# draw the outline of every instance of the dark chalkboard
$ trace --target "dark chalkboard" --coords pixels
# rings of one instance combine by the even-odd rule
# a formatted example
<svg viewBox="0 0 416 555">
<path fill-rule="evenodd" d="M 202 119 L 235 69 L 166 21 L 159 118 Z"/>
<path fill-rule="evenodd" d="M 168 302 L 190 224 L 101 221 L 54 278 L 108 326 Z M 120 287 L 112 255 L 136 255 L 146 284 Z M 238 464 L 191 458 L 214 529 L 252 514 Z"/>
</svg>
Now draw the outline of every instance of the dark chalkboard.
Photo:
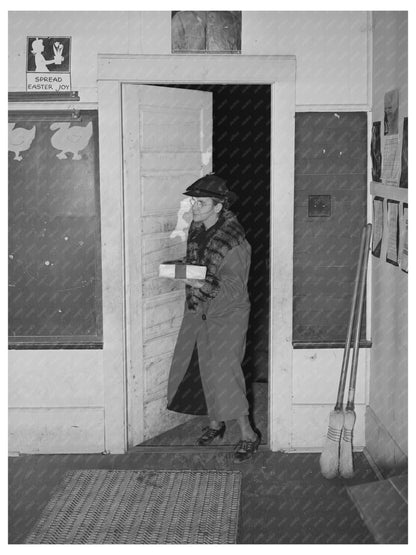
<svg viewBox="0 0 416 555">
<path fill-rule="evenodd" d="M 61 347 L 98 347 L 102 345 L 102 323 L 98 145 L 98 121 L 96 111 L 80 111 L 75 119 L 72 112 L 20 112 L 9 113 L 9 344 L 12 348 Z"/>
<path fill-rule="evenodd" d="M 367 114 L 363 112 L 311 112 L 295 114 L 295 176 L 294 231 L 293 300 L 293 341 L 331 345 L 345 342 L 362 230 L 367 221 Z M 366 317 L 364 308 L 361 339 L 365 340 Z M 311 206 L 316 200 L 316 207 L 311 212 Z"/>
</svg>

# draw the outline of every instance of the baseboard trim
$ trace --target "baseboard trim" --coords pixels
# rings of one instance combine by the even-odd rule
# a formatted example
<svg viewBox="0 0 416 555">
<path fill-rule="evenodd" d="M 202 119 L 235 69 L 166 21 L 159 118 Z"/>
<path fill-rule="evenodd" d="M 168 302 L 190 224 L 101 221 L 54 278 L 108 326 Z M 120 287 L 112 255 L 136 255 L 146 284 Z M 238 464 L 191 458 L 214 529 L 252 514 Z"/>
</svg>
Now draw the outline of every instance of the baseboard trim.
<svg viewBox="0 0 416 555">
<path fill-rule="evenodd" d="M 396 469 L 407 468 L 408 462 L 408 456 L 398 444 L 395 439 L 384 425 L 371 407 L 367 405 L 365 419 L 365 438 L 366 450 L 373 462 L 377 467 L 383 476 L 390 471 Z"/>
<path fill-rule="evenodd" d="M 376 476 L 378 480 L 382 480 L 385 478 L 384 477 L 381 471 L 377 465 L 366 447 L 363 449 L 363 453 L 366 458 L 366 459 Z"/>
<path fill-rule="evenodd" d="M 321 447 L 293 447 L 286 449 L 279 450 L 282 452 L 287 453 L 296 453 L 300 454 L 305 453 L 305 454 L 312 453 L 321 453 L 323 449 L 322 445 Z M 353 452 L 356 453 L 363 452 L 364 448 L 366 447 L 360 445 L 356 446 L 354 444 L 353 448 Z"/>
</svg>

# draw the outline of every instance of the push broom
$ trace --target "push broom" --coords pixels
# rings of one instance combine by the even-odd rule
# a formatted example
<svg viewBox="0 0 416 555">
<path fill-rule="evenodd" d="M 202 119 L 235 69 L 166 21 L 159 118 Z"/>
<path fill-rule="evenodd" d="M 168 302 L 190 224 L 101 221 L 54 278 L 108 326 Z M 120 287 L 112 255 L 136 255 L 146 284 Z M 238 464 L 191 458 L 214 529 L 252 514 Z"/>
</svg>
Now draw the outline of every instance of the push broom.
<svg viewBox="0 0 416 555">
<path fill-rule="evenodd" d="M 355 312 L 363 258 L 367 227 L 365 226 L 362 232 L 359 255 L 355 279 L 353 294 L 345 344 L 341 369 L 337 398 L 334 409 L 330 412 L 328 430 L 323 450 L 320 457 L 320 467 L 322 475 L 327 479 L 331 479 L 337 476 L 339 469 L 340 447 L 340 440 L 344 423 L 343 399 L 347 374 Z"/>
<path fill-rule="evenodd" d="M 350 382 L 347 403 L 344 415 L 344 423 L 341 441 L 340 442 L 340 454 L 339 471 L 342 478 L 350 478 L 354 476 L 353 459 L 353 452 L 352 435 L 356 419 L 356 415 L 354 409 L 354 403 L 357 373 L 359 350 L 359 344 L 364 300 L 364 296 L 368 263 L 368 257 L 372 227 L 371 224 L 367 224 L 363 264 L 358 301 L 358 310 L 355 328 L 353 354 L 351 366 Z"/>
</svg>

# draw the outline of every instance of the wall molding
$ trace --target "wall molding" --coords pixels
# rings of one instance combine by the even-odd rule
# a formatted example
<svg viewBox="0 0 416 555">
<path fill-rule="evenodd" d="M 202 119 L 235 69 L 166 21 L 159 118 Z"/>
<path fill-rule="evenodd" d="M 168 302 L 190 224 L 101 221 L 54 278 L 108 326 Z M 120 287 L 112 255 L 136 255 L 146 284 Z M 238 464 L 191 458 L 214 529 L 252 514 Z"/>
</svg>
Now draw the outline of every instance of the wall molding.
<svg viewBox="0 0 416 555">
<path fill-rule="evenodd" d="M 407 468 L 408 464 L 408 456 L 399 445 L 371 407 L 367 406 L 365 418 L 365 427 L 366 449 L 377 468 L 382 472 L 398 468 Z"/>
<path fill-rule="evenodd" d="M 295 112 L 333 112 L 331 111 L 340 112 L 371 112 L 371 107 L 367 104 L 301 104 L 295 106 Z"/>
</svg>

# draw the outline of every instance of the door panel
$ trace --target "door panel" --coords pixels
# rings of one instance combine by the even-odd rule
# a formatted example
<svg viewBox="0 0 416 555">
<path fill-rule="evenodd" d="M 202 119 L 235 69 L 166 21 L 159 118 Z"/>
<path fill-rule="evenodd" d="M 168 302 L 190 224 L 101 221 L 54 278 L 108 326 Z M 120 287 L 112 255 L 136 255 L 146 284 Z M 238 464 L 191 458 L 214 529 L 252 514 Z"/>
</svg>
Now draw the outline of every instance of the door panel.
<svg viewBox="0 0 416 555">
<path fill-rule="evenodd" d="M 170 234 L 160 233 L 152 233 L 151 237 L 143 234 L 143 253 L 144 257 L 142 263 L 143 276 L 146 278 L 150 278 L 157 275 L 160 262 L 168 260 L 173 260 L 178 259 L 184 256 L 184 243 L 180 237 L 170 238 Z"/>
<path fill-rule="evenodd" d="M 143 345 L 143 357 L 145 364 L 151 359 L 157 358 L 158 356 L 167 355 L 171 357 L 176 343 L 177 335 L 177 330 L 173 333 L 164 335 L 163 337 L 158 337 L 151 339 L 147 340 Z"/>
<path fill-rule="evenodd" d="M 200 164 L 198 173 L 196 168 L 192 171 L 164 170 L 165 176 L 160 173 L 142 174 L 141 185 L 143 204 L 143 216 L 152 215 L 160 212 L 164 213 L 170 210 L 177 212 L 184 188 L 184 182 L 189 184 L 198 178 L 200 169 Z M 142 170 L 143 173 L 149 170 Z"/>
<path fill-rule="evenodd" d="M 144 300 L 144 323 L 145 339 L 162 336 L 167 333 L 171 333 L 177 330 L 181 323 L 183 314 L 183 291 L 178 291 L 174 293 L 168 293 L 164 295 L 159 295 L 149 300 Z"/>
<path fill-rule="evenodd" d="M 156 167 L 159 172 L 164 170 L 173 171 L 194 171 L 195 167 L 200 163 L 201 157 L 200 152 L 165 152 L 161 153 L 155 152 L 140 152 L 140 163 L 142 170 L 149 171 Z"/>
<path fill-rule="evenodd" d="M 194 181 L 212 170 L 212 92 L 129 84 L 123 86 L 123 131 L 126 225 L 127 352 L 128 366 L 128 445 L 134 445 L 170 429 L 192 417 L 166 411 L 167 381 L 173 352 L 182 318 L 184 303 L 184 285 L 170 280 L 158 278 L 159 264 L 163 261 L 182 258 L 186 251 L 186 233 L 175 232 L 178 223 L 183 224 L 184 206 L 182 192 Z M 189 223 L 189 213 L 185 221 Z"/>
</svg>

